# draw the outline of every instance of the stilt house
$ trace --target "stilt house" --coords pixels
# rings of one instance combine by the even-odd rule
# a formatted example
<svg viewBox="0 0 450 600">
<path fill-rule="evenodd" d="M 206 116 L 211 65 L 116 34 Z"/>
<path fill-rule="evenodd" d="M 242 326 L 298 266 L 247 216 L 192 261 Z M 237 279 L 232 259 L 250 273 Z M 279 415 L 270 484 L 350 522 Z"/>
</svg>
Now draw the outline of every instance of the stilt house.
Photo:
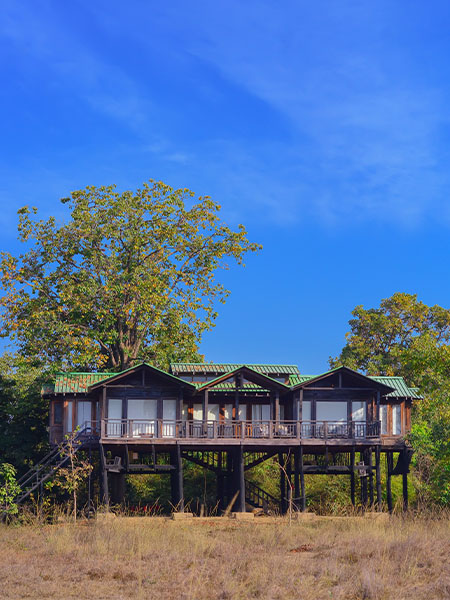
<svg viewBox="0 0 450 600">
<path fill-rule="evenodd" d="M 78 429 L 78 438 L 100 454 L 102 492 L 105 503 L 123 501 L 125 475 L 136 473 L 166 473 L 171 476 L 173 504 L 183 509 L 183 459 L 200 464 L 217 475 L 217 497 L 222 507 L 235 497 L 234 511 L 245 511 L 248 506 L 264 506 L 280 501 L 246 479 L 246 471 L 274 456 L 282 463 L 280 486 L 281 510 L 286 510 L 289 493 L 300 510 L 306 507 L 305 474 L 346 474 L 351 480 L 351 500 L 355 503 L 355 478 L 360 477 L 361 502 L 381 507 L 382 497 L 380 467 L 381 456 L 385 454 L 387 465 L 387 503 L 392 510 L 391 475 L 402 475 L 405 507 L 407 503 L 407 476 L 412 451 L 404 437 L 410 429 L 412 402 L 420 399 L 416 389 L 408 387 L 401 377 L 366 376 L 343 366 L 319 375 L 303 375 L 295 365 L 227 364 L 172 364 L 169 373 L 143 363 L 119 373 L 69 373 L 58 375 L 54 383 L 42 390 L 50 405 L 50 441 L 52 445 L 60 444 L 66 434 Z"/>
</svg>

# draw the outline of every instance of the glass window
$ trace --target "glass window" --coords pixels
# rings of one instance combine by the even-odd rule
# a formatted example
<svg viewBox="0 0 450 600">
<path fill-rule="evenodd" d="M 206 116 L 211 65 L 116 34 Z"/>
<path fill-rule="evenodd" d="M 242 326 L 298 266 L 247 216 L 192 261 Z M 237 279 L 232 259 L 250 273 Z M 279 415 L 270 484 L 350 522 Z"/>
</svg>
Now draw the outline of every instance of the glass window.
<svg viewBox="0 0 450 600">
<path fill-rule="evenodd" d="M 203 420 L 203 408 L 202 404 L 194 404 L 193 407 L 193 419 L 196 420 Z"/>
<path fill-rule="evenodd" d="M 283 421 L 284 421 L 285 417 L 285 407 L 282 403 L 280 406 L 280 420 Z"/>
<path fill-rule="evenodd" d="M 220 405 L 218 404 L 208 404 L 208 420 L 214 421 L 218 421 L 219 419 L 219 415 Z"/>
<path fill-rule="evenodd" d="M 181 416 L 182 420 L 185 421 L 188 419 L 188 404 L 183 403 L 182 407 L 182 411 Z"/>
<path fill-rule="evenodd" d="M 380 410 L 381 430 L 381 434 L 386 435 L 388 432 L 387 420 L 388 414 L 387 409 L 388 409 L 387 405 L 380 405 Z"/>
<path fill-rule="evenodd" d="M 241 420 L 246 420 L 247 416 L 247 408 L 246 404 L 240 404 L 239 407 L 239 415 L 238 419 Z"/>
<path fill-rule="evenodd" d="M 365 421 L 366 419 L 366 402 L 362 401 L 361 402 L 357 401 L 353 401 L 355 402 L 352 402 L 352 420 L 355 421 Z"/>
<path fill-rule="evenodd" d="M 347 422 L 347 402 L 336 402 L 318 401 L 316 404 L 317 421 L 330 421 Z"/>
<path fill-rule="evenodd" d="M 90 424 L 92 417 L 91 413 L 92 409 L 92 405 L 90 401 L 77 401 L 77 426 L 83 429 L 88 424 Z"/>
<path fill-rule="evenodd" d="M 270 421 L 270 404 L 252 404 L 252 422 L 263 421 Z"/>
<path fill-rule="evenodd" d="M 73 404 L 72 400 L 67 402 L 66 421 L 66 427 L 65 429 L 67 433 L 68 433 L 72 432 L 73 426 L 72 427 L 73 419 Z"/>
<path fill-rule="evenodd" d="M 62 425 L 63 419 L 63 406 L 61 402 L 54 403 L 53 423 L 56 425 Z"/>
<path fill-rule="evenodd" d="M 311 401 L 306 401 L 304 400 L 302 404 L 302 420 L 305 421 L 311 421 Z"/>
<path fill-rule="evenodd" d="M 231 421 L 233 418 L 233 404 L 225 404 L 224 409 L 225 420 L 227 421 Z"/>
<path fill-rule="evenodd" d="M 401 422 L 401 405 L 395 405 L 393 406 L 392 407 L 392 424 L 393 434 L 396 435 L 401 435 L 402 431 Z"/>
</svg>

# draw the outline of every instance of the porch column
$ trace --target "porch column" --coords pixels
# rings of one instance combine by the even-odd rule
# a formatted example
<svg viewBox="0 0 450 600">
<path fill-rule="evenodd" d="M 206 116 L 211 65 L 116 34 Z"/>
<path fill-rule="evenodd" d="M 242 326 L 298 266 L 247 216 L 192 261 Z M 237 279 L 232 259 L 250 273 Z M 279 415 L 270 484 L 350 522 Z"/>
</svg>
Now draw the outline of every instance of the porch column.
<svg viewBox="0 0 450 600">
<path fill-rule="evenodd" d="M 109 498 L 108 477 L 108 473 L 106 467 L 106 460 L 104 452 L 103 444 L 100 444 L 99 455 L 100 453 L 101 473 L 101 489 L 102 495 L 101 493 L 102 499 L 101 497 L 102 502 L 108 510 L 109 506 Z"/>
<path fill-rule="evenodd" d="M 408 494 L 407 477 L 408 471 L 406 470 L 407 468 L 407 462 L 405 459 L 403 462 L 404 466 L 404 470 L 402 474 L 402 481 L 403 503 L 403 510 L 406 511 L 408 510 Z"/>
<path fill-rule="evenodd" d="M 205 390 L 203 395 L 202 406 L 203 421 L 206 422 L 208 418 L 208 414 L 209 396 L 209 391 Z"/>
<path fill-rule="evenodd" d="M 238 378 L 239 377 L 235 376 L 235 394 L 234 405 L 235 415 L 234 420 L 239 420 L 239 406 L 240 402 L 239 387 Z"/>
</svg>

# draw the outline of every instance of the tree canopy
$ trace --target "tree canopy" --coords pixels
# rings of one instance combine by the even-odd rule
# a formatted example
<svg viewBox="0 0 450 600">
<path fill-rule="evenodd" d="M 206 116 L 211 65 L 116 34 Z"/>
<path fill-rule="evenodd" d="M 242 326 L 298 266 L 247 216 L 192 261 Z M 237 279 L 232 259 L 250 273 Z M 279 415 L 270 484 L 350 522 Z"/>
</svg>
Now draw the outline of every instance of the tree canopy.
<svg viewBox="0 0 450 600">
<path fill-rule="evenodd" d="M 413 404 L 412 430 L 409 438 L 415 450 L 414 462 L 418 476 L 416 480 L 419 494 L 443 504 L 450 505 L 450 310 L 436 305 L 431 307 L 418 300 L 416 294 L 396 293 L 392 297 L 382 300 L 379 307 L 366 309 L 358 305 L 352 312 L 353 318 L 349 321 L 350 331 L 346 336 L 347 342 L 339 356 L 330 360 L 330 366 L 337 366 L 341 364 L 373 374 L 398 375 L 405 377 L 408 383 L 419 387 L 424 397 Z"/>
<path fill-rule="evenodd" d="M 148 360 L 164 368 L 170 360 L 192 360 L 198 357 L 198 344 L 204 331 L 213 327 L 218 302 L 224 302 L 229 293 L 216 278 L 217 269 L 228 268 L 227 258 L 242 264 L 245 253 L 258 250 L 261 246 L 248 240 L 245 228 L 240 224 L 235 232 L 219 219 L 220 206 L 208 197 L 194 198 L 194 193 L 187 189 L 174 189 L 164 183 L 151 180 L 136 191 L 117 192 L 115 186 L 85 188 L 60 201 L 70 207 L 70 220 L 59 224 L 54 217 L 44 220 L 36 220 L 37 209 L 25 207 L 19 210 L 19 238 L 27 249 L 17 257 L 3 252 L 0 264 L 0 282 L 4 293 L 0 300 L 1 318 L 0 334 L 13 340 L 22 355 L 37 357 L 45 364 L 92 369 L 104 368 L 121 370 L 131 366 L 135 360 Z"/>
</svg>

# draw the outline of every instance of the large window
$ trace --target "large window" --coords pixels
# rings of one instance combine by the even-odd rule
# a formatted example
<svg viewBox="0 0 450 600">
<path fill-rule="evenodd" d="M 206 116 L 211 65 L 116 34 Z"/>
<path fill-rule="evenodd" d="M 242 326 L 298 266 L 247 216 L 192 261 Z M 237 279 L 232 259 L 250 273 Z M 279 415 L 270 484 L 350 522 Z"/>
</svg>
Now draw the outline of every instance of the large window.
<svg viewBox="0 0 450 600">
<path fill-rule="evenodd" d="M 365 421 L 366 419 L 366 402 L 362 401 L 353 401 L 352 404 L 352 420 L 355 421 Z"/>
<path fill-rule="evenodd" d="M 306 402 L 305 399 L 302 403 L 302 421 L 311 421 L 311 401 L 307 400 Z"/>
<path fill-rule="evenodd" d="M 316 405 L 316 419 L 319 421 L 332 421 L 347 422 L 347 402 L 336 402 L 318 401 Z"/>
<path fill-rule="evenodd" d="M 68 433 L 72 432 L 73 428 L 73 402 L 68 400 L 67 404 L 66 417 L 66 426 L 65 431 Z"/>
<path fill-rule="evenodd" d="M 218 421 L 219 419 L 220 405 L 218 404 L 209 404 L 208 407 L 208 411 L 207 420 L 210 421 Z"/>
<path fill-rule="evenodd" d="M 92 419 L 92 403 L 89 401 L 77 401 L 77 426 L 81 429 L 89 425 Z"/>
<path fill-rule="evenodd" d="M 380 408 L 381 431 L 382 436 L 383 435 L 387 435 L 388 433 L 388 406 L 386 405 L 381 405 Z"/>
<path fill-rule="evenodd" d="M 401 435 L 402 431 L 401 422 L 401 405 L 393 405 L 392 408 L 392 431 L 393 435 Z"/>
<path fill-rule="evenodd" d="M 155 435 L 155 429 L 157 414 L 157 399 L 128 399 L 128 419 L 133 420 L 130 433 L 133 437 L 138 436 L 150 436 Z"/>
<path fill-rule="evenodd" d="M 270 404 L 252 404 L 252 422 L 262 421 L 266 421 L 270 420 Z"/>
</svg>

